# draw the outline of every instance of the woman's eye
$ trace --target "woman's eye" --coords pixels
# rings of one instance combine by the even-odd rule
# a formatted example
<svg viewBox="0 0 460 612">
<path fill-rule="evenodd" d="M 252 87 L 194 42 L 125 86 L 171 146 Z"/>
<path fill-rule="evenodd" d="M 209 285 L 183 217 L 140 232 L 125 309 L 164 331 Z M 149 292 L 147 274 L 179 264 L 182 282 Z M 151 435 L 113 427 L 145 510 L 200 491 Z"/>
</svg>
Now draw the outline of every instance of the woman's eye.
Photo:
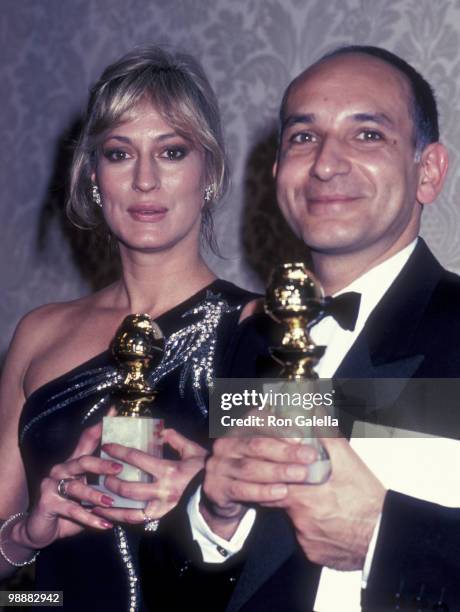
<svg viewBox="0 0 460 612">
<path fill-rule="evenodd" d="M 110 161 L 115 162 L 122 161 L 128 158 L 128 153 L 120 149 L 108 149 L 103 152 L 104 157 Z"/>
<path fill-rule="evenodd" d="M 185 148 L 183 147 L 168 147 L 164 152 L 163 156 L 170 160 L 171 161 L 177 161 L 182 159 L 186 156 L 187 152 Z"/>
<path fill-rule="evenodd" d="M 358 135 L 358 139 L 365 142 L 376 142 L 384 140 L 384 137 L 382 133 L 378 131 L 374 130 L 366 129 L 367 130 L 362 130 Z"/>
</svg>

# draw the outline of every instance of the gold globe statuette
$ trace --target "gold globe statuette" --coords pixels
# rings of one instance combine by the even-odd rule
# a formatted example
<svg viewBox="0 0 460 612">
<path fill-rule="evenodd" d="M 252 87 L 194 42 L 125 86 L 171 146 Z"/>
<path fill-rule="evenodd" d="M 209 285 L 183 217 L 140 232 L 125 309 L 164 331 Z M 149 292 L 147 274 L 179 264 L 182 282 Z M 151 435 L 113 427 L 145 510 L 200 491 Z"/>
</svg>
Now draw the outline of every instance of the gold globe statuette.
<svg viewBox="0 0 460 612">
<path fill-rule="evenodd" d="M 275 385 L 277 391 L 292 393 L 296 391 L 317 391 L 314 381 L 319 378 L 314 369 L 324 354 L 326 347 L 316 345 L 310 337 L 309 329 L 323 315 L 323 291 L 319 282 L 303 263 L 282 263 L 273 270 L 266 292 L 264 308 L 266 313 L 277 323 L 283 327 L 284 331 L 280 346 L 270 347 L 270 353 L 273 359 L 282 366 L 280 377 L 288 380 L 283 383 Z M 331 471 L 329 455 L 324 447 L 315 435 L 313 426 L 310 431 L 302 431 L 302 442 L 314 446 L 318 453 L 318 460 L 309 466 L 309 475 L 306 481 L 310 484 L 320 484 L 329 478 Z"/>
<path fill-rule="evenodd" d="M 312 370 L 326 351 L 324 346 L 316 346 L 309 335 L 309 327 L 322 315 L 323 294 L 321 286 L 314 276 L 303 263 L 284 263 L 273 270 L 270 281 L 266 291 L 265 304 L 265 311 L 273 320 L 285 328 L 281 346 L 271 347 L 270 351 L 272 356 L 283 368 L 280 375 L 290 380 L 309 379 L 315 379 L 318 375 Z"/>
<path fill-rule="evenodd" d="M 116 405 L 120 417 L 147 417 L 152 415 L 151 407 L 157 392 L 146 380 L 146 374 L 158 365 L 162 359 L 164 348 L 164 338 L 159 326 L 153 321 L 148 314 L 130 314 L 125 318 L 117 331 L 112 344 L 112 352 L 119 366 L 120 370 L 124 375 L 124 379 L 118 389 Z"/>
<path fill-rule="evenodd" d="M 161 435 L 164 425 L 163 419 L 153 418 L 152 407 L 158 391 L 148 381 L 148 375 L 161 361 L 164 350 L 164 337 L 159 327 L 148 314 L 131 314 L 126 316 L 116 333 L 112 345 L 112 353 L 118 365 L 121 382 L 116 389 L 114 405 L 118 415 L 104 417 L 103 422 L 102 444 L 113 442 L 143 451 L 157 457 L 162 457 L 162 448 Z M 149 482 L 153 478 L 137 467 L 125 463 L 118 477 L 133 482 Z M 99 488 L 115 499 L 114 507 L 145 508 L 146 502 L 124 498 L 105 489 L 104 477 L 100 477 Z M 101 457 L 110 458 L 102 450 Z"/>
</svg>

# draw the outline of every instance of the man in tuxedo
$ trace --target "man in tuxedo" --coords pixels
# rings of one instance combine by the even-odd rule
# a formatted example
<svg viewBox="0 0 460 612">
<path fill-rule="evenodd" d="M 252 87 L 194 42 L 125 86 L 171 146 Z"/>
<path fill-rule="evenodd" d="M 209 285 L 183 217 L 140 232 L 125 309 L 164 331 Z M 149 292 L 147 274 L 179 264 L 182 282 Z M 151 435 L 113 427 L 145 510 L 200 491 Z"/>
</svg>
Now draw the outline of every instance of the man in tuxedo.
<svg viewBox="0 0 460 612">
<path fill-rule="evenodd" d="M 279 150 L 274 168 L 279 206 L 292 229 L 310 249 L 315 273 L 328 296 L 359 292 L 361 303 L 353 329 L 344 329 L 331 317 L 326 317 L 311 329 L 314 342 L 328 347 L 318 367 L 319 377 L 412 378 L 457 377 L 460 370 L 460 319 L 457 306 L 460 300 L 460 279 L 442 268 L 418 236 L 423 206 L 432 205 L 442 189 L 448 165 L 447 152 L 439 142 L 438 119 L 435 100 L 429 84 L 407 63 L 387 51 L 372 47 L 345 47 L 325 57 L 298 76 L 287 89 L 282 102 Z M 231 567 L 232 559 L 245 558 L 227 612 L 286 611 L 312 611 L 321 565 L 343 570 L 363 569 L 363 607 L 372 610 L 392 610 L 403 601 L 417 609 L 460 609 L 460 587 L 456 576 L 460 549 L 459 513 L 386 490 L 343 438 L 323 440 L 331 458 L 333 473 L 326 485 L 307 486 L 308 465 L 316 458 L 313 450 L 286 439 L 266 438 L 219 439 L 207 464 L 202 490 L 193 495 L 187 505 L 194 539 L 200 546 L 204 562 Z M 432 407 L 425 405 L 398 416 L 397 425 L 435 430 Z M 257 332 L 241 333 L 240 355 L 250 351 L 259 340 Z M 237 359 L 234 376 L 252 373 L 238 370 Z"/>
</svg>

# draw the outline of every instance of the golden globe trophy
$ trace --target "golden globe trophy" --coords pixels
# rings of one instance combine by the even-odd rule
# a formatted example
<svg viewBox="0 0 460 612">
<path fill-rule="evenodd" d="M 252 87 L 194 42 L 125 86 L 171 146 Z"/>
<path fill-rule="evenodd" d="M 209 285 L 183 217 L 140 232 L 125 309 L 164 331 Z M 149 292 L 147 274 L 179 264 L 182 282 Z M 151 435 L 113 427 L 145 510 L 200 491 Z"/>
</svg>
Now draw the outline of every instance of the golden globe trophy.
<svg viewBox="0 0 460 612">
<path fill-rule="evenodd" d="M 117 362 L 122 379 L 115 393 L 115 405 L 118 414 L 114 416 L 106 416 L 103 420 L 103 430 L 101 444 L 116 443 L 141 450 L 156 457 L 162 457 L 162 447 L 161 434 L 164 424 L 163 419 L 153 418 L 151 408 L 157 392 L 147 381 L 148 374 L 161 362 L 164 349 L 164 337 L 158 325 L 146 314 L 131 314 L 126 317 L 117 331 L 112 344 L 112 352 Z M 105 476 L 100 476 L 98 489 L 104 491 L 114 499 L 113 507 L 134 508 L 144 508 L 147 502 L 128 499 L 107 490 L 104 485 Z M 122 462 L 123 468 L 118 477 L 133 482 L 149 482 L 153 477 L 137 467 Z M 101 458 L 111 458 L 102 450 Z"/>
<path fill-rule="evenodd" d="M 283 326 L 284 332 L 280 346 L 270 348 L 271 357 L 283 367 L 279 375 L 287 380 L 277 386 L 277 390 L 289 393 L 301 390 L 317 391 L 315 382 L 318 378 L 314 368 L 324 354 L 326 347 L 315 345 L 309 334 L 309 328 L 323 313 L 323 292 L 320 284 L 303 263 L 286 263 L 278 266 L 273 270 L 265 297 L 265 311 L 275 322 Z M 325 448 L 314 434 L 314 426 L 304 436 L 305 428 L 302 426 L 302 443 L 312 445 L 318 452 L 318 460 L 309 466 L 308 484 L 319 484 L 326 481 L 330 477 L 331 467 L 329 456 Z"/>
</svg>

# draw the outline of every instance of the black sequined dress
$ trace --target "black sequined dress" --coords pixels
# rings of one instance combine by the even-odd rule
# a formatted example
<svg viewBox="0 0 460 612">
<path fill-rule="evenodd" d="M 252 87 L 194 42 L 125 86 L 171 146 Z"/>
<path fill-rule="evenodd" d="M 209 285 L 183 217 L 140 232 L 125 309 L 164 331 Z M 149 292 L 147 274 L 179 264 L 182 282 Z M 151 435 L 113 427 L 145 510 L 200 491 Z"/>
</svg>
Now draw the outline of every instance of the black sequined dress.
<svg viewBox="0 0 460 612">
<path fill-rule="evenodd" d="M 200 444 L 208 446 L 208 384 L 214 375 L 225 375 L 225 353 L 231 343 L 242 306 L 254 296 L 225 281 L 216 280 L 212 284 L 156 319 L 166 339 L 164 358 L 150 376 L 150 381 L 157 383 L 159 393 L 155 402 L 155 416 L 164 418 L 166 427 L 172 427 Z M 67 612 L 136 612 L 144 610 L 139 582 L 138 559 L 138 542 L 142 532 L 140 528 L 118 526 L 109 531 L 86 530 L 76 536 L 57 541 L 42 551 L 36 562 L 36 590 L 63 590 L 64 608 Z M 31 394 L 24 406 L 19 425 L 19 440 L 32 502 L 37 495 L 39 485 L 52 466 L 66 460 L 72 452 L 84 428 L 99 421 L 112 403 L 112 390 L 119 375 L 109 349 L 60 377 L 47 383 Z"/>
</svg>

